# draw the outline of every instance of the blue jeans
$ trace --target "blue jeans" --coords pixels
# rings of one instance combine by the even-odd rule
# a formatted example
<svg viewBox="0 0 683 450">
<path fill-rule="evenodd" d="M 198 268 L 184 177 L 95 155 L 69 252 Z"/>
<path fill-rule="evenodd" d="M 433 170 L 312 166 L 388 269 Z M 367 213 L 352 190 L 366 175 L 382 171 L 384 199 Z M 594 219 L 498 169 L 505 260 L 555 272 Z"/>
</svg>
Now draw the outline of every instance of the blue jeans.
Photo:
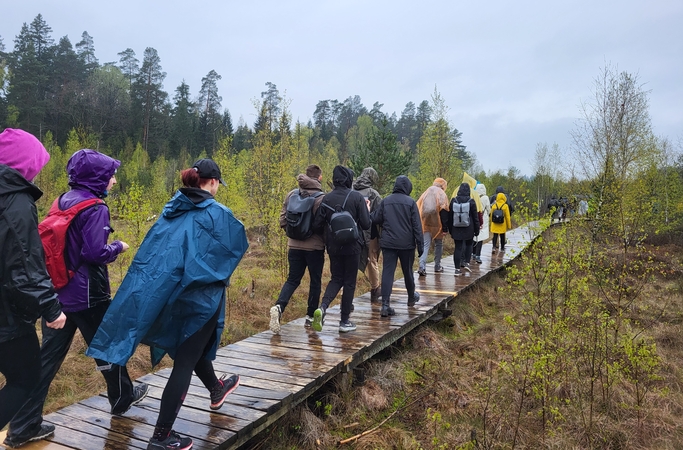
<svg viewBox="0 0 683 450">
<path fill-rule="evenodd" d="M 422 255 L 419 260 L 419 270 L 425 270 L 429 250 L 431 246 L 432 238 L 431 232 L 425 231 L 423 234 L 424 250 Z M 439 238 L 434 240 L 434 264 L 436 270 L 442 265 L 440 264 L 441 260 L 443 251 L 443 238 Z"/>
</svg>

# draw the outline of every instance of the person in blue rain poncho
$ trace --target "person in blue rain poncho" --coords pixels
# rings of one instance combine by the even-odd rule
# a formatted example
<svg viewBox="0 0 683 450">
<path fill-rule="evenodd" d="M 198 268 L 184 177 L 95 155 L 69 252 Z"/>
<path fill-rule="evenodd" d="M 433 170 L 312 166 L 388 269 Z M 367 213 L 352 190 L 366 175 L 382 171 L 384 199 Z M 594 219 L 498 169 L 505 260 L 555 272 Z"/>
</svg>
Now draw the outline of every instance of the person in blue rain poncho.
<svg viewBox="0 0 683 450">
<path fill-rule="evenodd" d="M 132 355 L 140 342 L 150 345 L 153 366 L 167 353 L 174 359 L 174 366 L 162 396 L 159 417 L 147 449 L 188 449 L 192 447 L 191 439 L 179 436 L 172 428 L 186 394 L 194 371 L 210 393 L 212 410 L 220 409 L 226 398 L 239 384 L 239 375 L 217 378 L 211 362 L 215 357 L 224 323 L 225 303 L 225 289 L 233 272 L 248 248 L 244 225 L 232 215 L 231 210 L 214 199 L 220 183 L 224 185 L 218 165 L 210 159 L 201 159 L 180 174 L 184 185 L 164 207 L 162 215 L 145 237 L 86 354 L 116 364 L 124 364 Z"/>
</svg>

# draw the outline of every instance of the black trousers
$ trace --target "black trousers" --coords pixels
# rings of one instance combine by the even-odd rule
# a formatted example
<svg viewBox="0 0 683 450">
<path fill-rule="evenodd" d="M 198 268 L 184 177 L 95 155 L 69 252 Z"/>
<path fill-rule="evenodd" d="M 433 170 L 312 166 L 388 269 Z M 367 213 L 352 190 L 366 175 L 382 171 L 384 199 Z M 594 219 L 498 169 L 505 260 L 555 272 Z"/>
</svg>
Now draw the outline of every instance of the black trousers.
<svg viewBox="0 0 683 450">
<path fill-rule="evenodd" d="M 34 331 L 32 332 L 8 341 L 0 343 L 0 372 L 4 375 L 6 382 L 5 386 L 0 390 L 0 430 L 6 426 L 28 399 L 30 394 L 38 384 L 40 379 L 40 347 L 37 335 Z"/>
<path fill-rule="evenodd" d="M 493 249 L 496 249 L 498 245 L 498 239 L 500 236 L 500 249 L 504 249 L 506 241 L 506 234 L 504 233 L 493 233 L 492 243 L 493 247 Z"/>
<path fill-rule="evenodd" d="M 397 262 L 400 261 L 401 266 L 404 277 L 405 286 L 408 294 L 408 298 L 412 300 L 415 290 L 415 284 L 413 276 L 413 266 L 415 258 L 415 249 L 401 250 L 382 248 L 384 258 L 383 263 L 381 291 L 383 304 L 389 305 Z"/>
<path fill-rule="evenodd" d="M 477 256 L 481 256 L 481 252 L 483 245 L 483 241 L 478 241 L 473 247 L 473 255 Z"/>
<path fill-rule="evenodd" d="M 360 259 L 359 253 L 350 255 L 341 255 L 329 256 L 330 264 L 331 279 L 326 288 L 322 300 L 323 307 L 327 309 L 338 293 L 343 288 L 341 303 L 341 316 L 342 322 L 348 321 L 351 311 L 354 296 Z"/>
<path fill-rule="evenodd" d="M 456 270 L 460 270 L 461 264 L 469 263 L 472 255 L 473 239 L 469 239 L 467 240 L 455 240 L 455 248 L 453 256 L 454 264 Z M 463 251 L 463 246 L 464 248 L 464 254 Z"/>
<path fill-rule="evenodd" d="M 276 305 L 280 305 L 280 309 L 283 313 L 287 306 L 291 297 L 300 284 L 307 268 L 308 269 L 310 278 L 310 284 L 308 298 L 307 316 L 312 317 L 319 305 L 322 282 L 322 274 L 324 262 L 324 250 L 315 250 L 309 251 L 298 249 L 289 249 L 288 253 L 289 271 L 288 277 L 281 290 Z"/>
<path fill-rule="evenodd" d="M 217 384 L 218 380 L 215 374 L 212 362 L 205 358 L 209 351 L 214 345 L 216 338 L 216 328 L 221 307 L 224 308 L 224 301 L 220 306 L 212 318 L 195 333 L 184 341 L 177 349 L 171 374 L 165 387 L 161 399 L 160 410 L 156 426 L 162 428 L 171 429 L 186 396 L 191 380 L 193 370 L 208 390 Z"/>
<path fill-rule="evenodd" d="M 32 391 L 29 399 L 10 423 L 8 436 L 18 439 L 22 437 L 32 437 L 39 428 L 42 421 L 42 409 L 49 390 L 50 385 L 56 375 L 68 352 L 77 329 L 80 331 L 86 343 L 90 344 L 105 314 L 109 304 L 104 302 L 82 311 L 65 313 L 67 317 L 66 325 L 61 329 L 48 328 L 43 319 L 42 326 L 43 339 L 40 349 L 40 379 L 36 388 Z M 109 402 L 114 410 L 124 409 L 133 399 L 133 385 L 125 366 L 111 365 L 104 361 L 95 359 L 96 363 L 106 382 Z"/>
</svg>

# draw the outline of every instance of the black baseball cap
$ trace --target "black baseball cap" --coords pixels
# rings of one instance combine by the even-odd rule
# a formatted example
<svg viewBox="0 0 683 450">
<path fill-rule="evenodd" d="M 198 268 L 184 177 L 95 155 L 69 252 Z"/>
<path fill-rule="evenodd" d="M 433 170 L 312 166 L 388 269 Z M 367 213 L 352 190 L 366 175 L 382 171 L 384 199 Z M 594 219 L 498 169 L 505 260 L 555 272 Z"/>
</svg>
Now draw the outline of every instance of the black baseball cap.
<svg viewBox="0 0 683 450">
<path fill-rule="evenodd" d="M 223 180 L 221 176 L 221 172 L 219 167 L 213 160 L 206 158 L 197 161 L 193 164 L 193 168 L 197 171 L 200 178 L 218 179 L 220 183 L 227 187 L 227 184 Z"/>
</svg>

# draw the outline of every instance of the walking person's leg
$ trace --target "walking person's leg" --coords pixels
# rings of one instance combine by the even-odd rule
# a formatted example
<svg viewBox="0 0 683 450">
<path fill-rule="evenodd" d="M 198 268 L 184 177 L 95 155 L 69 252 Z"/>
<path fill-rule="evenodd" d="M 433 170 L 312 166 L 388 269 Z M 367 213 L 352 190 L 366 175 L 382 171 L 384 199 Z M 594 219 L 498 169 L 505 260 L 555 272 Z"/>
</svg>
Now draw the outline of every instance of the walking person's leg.
<svg viewBox="0 0 683 450">
<path fill-rule="evenodd" d="M 503 251 L 505 250 L 506 238 L 506 233 L 502 233 L 500 235 L 500 239 L 501 245 L 500 247 L 501 251 Z"/>
<path fill-rule="evenodd" d="M 393 310 L 390 305 L 395 272 L 398 259 L 398 250 L 383 248 L 382 251 L 384 255 L 382 277 L 382 301 L 381 316 L 386 317 L 393 314 Z"/>
<path fill-rule="evenodd" d="M 0 429 L 4 428 L 27 400 L 30 394 L 38 385 L 40 378 L 40 347 L 37 335 L 35 330 L 22 336 L 0 343 L 0 372 L 5 376 L 5 385 L 0 391 Z"/>
<path fill-rule="evenodd" d="M 275 334 L 279 334 L 281 326 L 280 323 L 281 317 L 291 297 L 300 284 L 306 269 L 306 262 L 305 251 L 297 249 L 288 249 L 288 258 L 289 270 L 287 279 L 282 287 L 275 305 L 269 310 L 270 318 L 269 328 Z"/>
<path fill-rule="evenodd" d="M 455 247 L 453 255 L 453 259 L 455 268 L 455 275 L 457 276 L 461 274 L 460 266 L 461 264 L 461 259 L 463 248 L 464 241 L 460 240 L 455 240 Z"/>
<path fill-rule="evenodd" d="M 317 331 L 322 331 L 322 327 L 324 323 L 326 310 L 339 292 L 343 285 L 344 268 L 345 260 L 343 256 L 334 255 L 329 255 L 331 278 L 327 286 L 323 295 L 320 307 L 315 310 L 313 318 L 312 328 Z"/>
<path fill-rule="evenodd" d="M 306 252 L 306 265 L 308 268 L 310 281 L 307 310 L 307 323 L 309 318 L 312 321 L 315 310 L 319 307 L 322 287 L 322 274 L 324 263 L 324 250 L 315 250 Z M 310 326 L 309 322 L 306 326 Z"/>
<path fill-rule="evenodd" d="M 404 278 L 404 281 L 408 296 L 408 305 L 412 307 L 419 298 L 419 294 L 416 293 L 415 287 L 415 283 L 413 275 L 413 268 L 415 256 L 415 249 L 409 249 L 407 250 L 399 250 L 398 254 Z"/>
<path fill-rule="evenodd" d="M 441 261 L 443 253 L 443 238 L 434 239 L 434 264 L 435 272 L 443 272 L 443 268 L 441 265 Z"/>
<path fill-rule="evenodd" d="M 45 401 L 47 397 L 50 385 L 60 368 L 69 350 L 77 328 L 75 323 L 68 319 L 62 329 L 53 329 L 48 327 L 43 318 L 41 322 L 42 338 L 42 344 L 40 348 L 40 379 L 37 386 L 31 393 L 28 399 L 10 422 L 5 444 L 11 447 L 18 447 L 27 442 L 49 436 L 54 430 L 54 425 L 43 423 L 42 413 Z"/>
<path fill-rule="evenodd" d="M 370 283 L 371 291 L 376 293 L 377 297 L 379 297 L 380 278 L 379 267 L 379 256 L 380 254 L 379 241 L 376 237 L 368 242 L 368 260 L 365 271 L 366 274 Z"/>
<path fill-rule="evenodd" d="M 424 244 L 422 256 L 420 256 L 419 261 L 418 272 L 419 276 L 426 276 L 426 263 L 432 239 L 431 232 L 427 231 L 423 231 L 423 242 Z M 435 268 L 436 266 L 436 260 L 435 262 Z M 436 247 L 435 250 L 436 253 Z"/>
<path fill-rule="evenodd" d="M 355 330 L 355 326 L 349 321 L 352 308 L 353 300 L 355 295 L 355 291 L 359 264 L 359 258 L 357 254 L 353 255 L 344 255 L 343 274 L 343 288 L 341 302 L 341 314 L 340 331 L 345 332 Z"/>
</svg>

